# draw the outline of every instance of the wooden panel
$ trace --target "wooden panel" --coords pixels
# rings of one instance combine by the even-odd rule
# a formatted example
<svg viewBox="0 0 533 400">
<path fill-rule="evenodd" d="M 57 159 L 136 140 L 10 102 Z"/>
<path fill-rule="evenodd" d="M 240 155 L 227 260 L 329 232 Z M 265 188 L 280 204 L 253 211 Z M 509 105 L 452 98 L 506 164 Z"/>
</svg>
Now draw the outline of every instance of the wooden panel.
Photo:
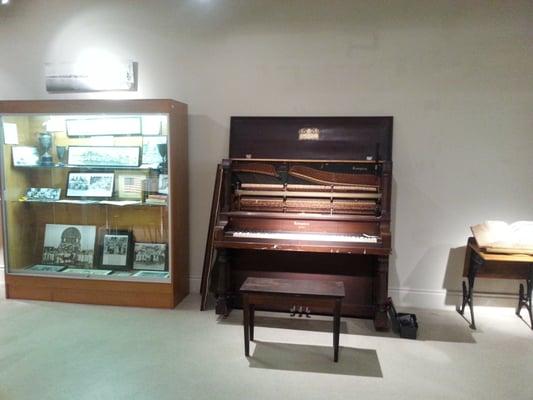
<svg viewBox="0 0 533 400">
<path fill-rule="evenodd" d="M 366 160 L 368 156 L 376 157 L 376 146 L 379 142 L 380 160 L 392 160 L 392 133 L 393 117 L 239 117 L 231 117 L 230 140 L 230 158 L 281 159 L 334 160 Z M 316 128 L 320 130 L 318 140 L 299 140 L 299 130 L 303 128 Z"/>
<path fill-rule="evenodd" d="M 240 288 L 240 292 L 255 292 L 286 295 L 288 294 L 296 296 L 302 295 L 307 296 L 344 297 L 345 295 L 344 286 L 337 281 L 317 280 L 305 280 L 283 279 L 248 277 L 244 283 Z"/>
<path fill-rule="evenodd" d="M 176 305 L 170 284 L 161 283 L 114 281 L 60 278 L 6 275 L 6 297 L 11 298 L 54 301 L 81 303 L 119 305 L 147 307 L 172 308 Z"/>
<path fill-rule="evenodd" d="M 189 228 L 188 193 L 188 131 L 187 106 L 182 103 L 174 102 L 171 107 L 169 124 L 170 128 L 169 143 L 169 192 L 172 199 L 170 206 L 170 263 L 173 274 L 172 284 L 173 284 L 176 302 L 182 299 L 189 291 L 189 245 L 188 232 Z"/>
<path fill-rule="evenodd" d="M 283 307 L 291 303 L 295 302 L 299 304 L 302 303 L 311 308 L 329 308 L 330 312 L 335 303 L 335 299 L 315 298 L 309 298 L 301 299 L 297 296 L 284 295 L 283 297 L 278 297 L 274 295 L 264 295 L 253 293 L 248 293 L 249 298 L 251 303 L 259 307 L 263 306 L 270 307 L 274 306 Z"/>
<path fill-rule="evenodd" d="M 30 113 L 54 113 L 58 114 L 77 113 L 163 113 L 173 113 L 173 107 L 187 108 L 185 104 L 177 102 L 173 100 L 161 99 L 135 99 L 133 100 L 47 100 L 43 101 L 37 100 L 0 101 L 0 113 L 4 114 L 17 113 L 29 114 Z"/>
</svg>

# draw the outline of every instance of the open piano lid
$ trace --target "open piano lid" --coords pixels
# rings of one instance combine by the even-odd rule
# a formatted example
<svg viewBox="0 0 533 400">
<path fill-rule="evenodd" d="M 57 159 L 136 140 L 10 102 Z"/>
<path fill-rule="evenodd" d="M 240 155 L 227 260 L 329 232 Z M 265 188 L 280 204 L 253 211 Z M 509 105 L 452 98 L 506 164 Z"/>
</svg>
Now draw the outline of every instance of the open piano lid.
<svg viewBox="0 0 533 400">
<path fill-rule="evenodd" d="M 245 117 L 235 116 L 231 118 L 230 137 L 230 158 L 239 159 L 324 160 L 367 160 L 370 156 L 374 161 L 377 155 L 380 161 L 392 161 L 392 139 L 393 117 L 388 116 L 384 117 Z"/>
</svg>

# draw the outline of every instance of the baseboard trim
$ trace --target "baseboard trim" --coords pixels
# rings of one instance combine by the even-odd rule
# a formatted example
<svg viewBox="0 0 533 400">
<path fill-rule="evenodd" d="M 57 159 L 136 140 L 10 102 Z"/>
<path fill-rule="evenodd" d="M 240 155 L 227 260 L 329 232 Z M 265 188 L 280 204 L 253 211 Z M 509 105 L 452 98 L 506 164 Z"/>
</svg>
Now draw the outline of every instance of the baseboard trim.
<svg viewBox="0 0 533 400">
<path fill-rule="evenodd" d="M 389 295 L 392 299 L 397 307 L 407 307 L 437 309 L 449 309 L 450 307 L 461 303 L 462 293 L 460 290 L 447 290 L 443 289 L 439 290 L 406 288 L 389 288 Z M 475 306 L 516 307 L 518 299 L 517 293 L 474 292 L 475 300 Z M 199 293 L 201 284 L 201 276 L 189 276 L 190 293 Z M 3 282 L 3 267 L 0 265 L 0 282 Z"/>
<path fill-rule="evenodd" d="M 198 293 L 200 292 L 201 282 L 201 277 L 194 276 L 190 276 L 189 279 L 189 289 L 190 293 Z"/>
<path fill-rule="evenodd" d="M 437 290 L 404 288 L 389 288 L 389 295 L 397 306 L 402 307 L 410 307 L 436 309 L 448 309 L 452 306 L 460 304 L 462 300 L 462 291 L 458 290 Z M 517 307 L 518 295 L 514 293 L 478 292 L 474 291 L 475 306 Z"/>
<path fill-rule="evenodd" d="M 389 288 L 389 295 L 397 307 L 407 307 L 433 309 L 450 309 L 450 307 L 460 304 L 462 299 L 462 291 L 441 289 L 440 290 L 430 289 L 400 288 Z M 518 295 L 514 293 L 480 292 L 474 291 L 475 305 L 480 306 L 511 307 L 516 307 L 518 299 Z M 192 275 L 189 279 L 191 293 L 200 293 L 201 277 Z"/>
</svg>

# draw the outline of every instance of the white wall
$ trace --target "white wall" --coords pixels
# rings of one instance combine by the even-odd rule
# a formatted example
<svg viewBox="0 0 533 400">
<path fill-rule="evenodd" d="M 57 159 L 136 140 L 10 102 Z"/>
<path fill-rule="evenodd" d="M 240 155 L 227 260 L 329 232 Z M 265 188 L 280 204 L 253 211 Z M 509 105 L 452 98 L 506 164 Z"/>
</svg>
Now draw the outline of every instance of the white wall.
<svg viewBox="0 0 533 400">
<path fill-rule="evenodd" d="M 189 103 L 190 116 L 191 284 L 198 289 L 216 164 L 228 151 L 228 120 L 231 115 L 394 115 L 394 247 L 390 277 L 391 293 L 405 305 L 442 306 L 446 289 L 459 289 L 464 249 L 470 225 L 489 219 L 516 220 L 533 218 L 533 173 L 531 168 L 533 149 L 533 1 L 396 1 L 230 0 L 74 1 L 11 0 L 12 5 L 0 7 L 0 99 L 111 98 L 173 98 Z M 97 50 L 108 52 L 139 63 L 139 83 L 138 92 L 64 95 L 45 93 L 43 63 L 49 61 L 72 61 L 84 53 Z M 516 281 L 479 281 L 478 289 L 504 293 L 517 291 Z"/>
</svg>

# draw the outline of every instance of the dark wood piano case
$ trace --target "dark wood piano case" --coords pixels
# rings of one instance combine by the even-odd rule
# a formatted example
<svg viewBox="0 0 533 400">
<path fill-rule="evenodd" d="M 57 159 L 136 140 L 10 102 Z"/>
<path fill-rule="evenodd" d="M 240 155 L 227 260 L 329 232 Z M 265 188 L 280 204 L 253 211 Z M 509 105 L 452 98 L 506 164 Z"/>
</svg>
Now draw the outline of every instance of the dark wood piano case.
<svg viewBox="0 0 533 400">
<path fill-rule="evenodd" d="M 373 318 L 377 329 L 389 329 L 386 311 L 388 271 L 388 258 L 391 251 L 390 218 L 390 204 L 392 172 L 392 117 L 232 117 L 231 122 L 229 159 L 223 160 L 218 167 L 202 279 L 202 310 L 205 306 L 208 290 L 216 297 L 216 313 L 227 314 L 233 307 L 240 307 L 239 287 L 248 276 L 343 281 L 346 289 L 342 312 L 344 316 Z M 246 238 L 236 236 L 242 232 L 254 234 L 286 233 L 300 235 L 296 240 L 258 237 Z M 342 235 L 339 241 L 307 240 L 299 237 L 318 233 L 329 239 L 334 235 Z M 374 243 L 354 241 L 371 237 Z M 294 305 L 288 304 L 282 310 L 287 311 Z M 328 311 L 318 309 L 311 312 L 322 313 Z"/>
</svg>

